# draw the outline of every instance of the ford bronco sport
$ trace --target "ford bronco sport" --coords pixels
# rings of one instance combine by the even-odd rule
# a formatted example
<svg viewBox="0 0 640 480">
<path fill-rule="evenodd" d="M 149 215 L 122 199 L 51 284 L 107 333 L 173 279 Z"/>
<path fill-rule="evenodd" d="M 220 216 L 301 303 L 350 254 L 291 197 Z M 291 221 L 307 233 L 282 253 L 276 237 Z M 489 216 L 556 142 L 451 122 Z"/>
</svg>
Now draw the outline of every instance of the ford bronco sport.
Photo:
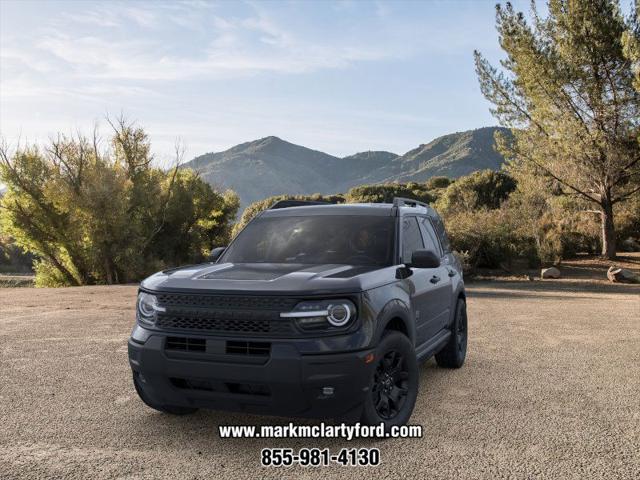
<svg viewBox="0 0 640 480">
<path fill-rule="evenodd" d="M 162 412 L 185 415 L 200 407 L 290 416 L 304 416 L 388 426 L 406 424 L 412 412 L 418 392 L 419 363 L 434 355 L 438 366 L 457 369 L 464 363 L 467 344 L 467 323 L 464 285 L 460 265 L 451 251 L 441 218 L 429 205 L 397 197 L 392 204 L 319 204 L 315 202 L 281 201 L 252 220 L 228 247 L 214 249 L 209 263 L 158 272 L 141 283 L 137 301 L 137 321 L 127 346 L 134 385 L 144 404 Z"/>
</svg>

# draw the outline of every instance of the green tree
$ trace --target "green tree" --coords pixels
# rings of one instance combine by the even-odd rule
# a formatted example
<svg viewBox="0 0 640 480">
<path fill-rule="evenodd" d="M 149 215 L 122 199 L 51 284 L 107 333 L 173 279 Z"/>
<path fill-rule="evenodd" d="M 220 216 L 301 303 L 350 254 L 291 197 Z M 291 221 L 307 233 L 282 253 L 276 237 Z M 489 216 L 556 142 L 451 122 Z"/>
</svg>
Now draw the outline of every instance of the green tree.
<svg viewBox="0 0 640 480">
<path fill-rule="evenodd" d="M 96 133 L 92 139 L 80 136 L 72 138 L 61 136 L 44 149 L 33 146 L 21 147 L 11 155 L 4 148 L 0 152 L 0 180 L 7 185 L 7 191 L 0 202 L 0 224 L 4 233 L 12 237 L 17 245 L 35 255 L 36 285 L 49 286 L 123 283 L 137 280 L 159 269 L 185 262 L 201 260 L 214 242 L 225 241 L 230 232 L 230 223 L 238 208 L 238 198 L 230 192 L 222 195 L 214 191 L 193 172 L 175 167 L 165 171 L 153 167 L 148 138 L 143 130 L 120 120 L 114 124 L 110 148 L 102 149 Z"/>
<path fill-rule="evenodd" d="M 541 17 L 532 3 L 531 24 L 507 2 L 505 7 L 497 5 L 497 27 L 500 45 L 507 55 L 500 70 L 492 66 L 479 52 L 475 52 L 476 68 L 483 94 L 493 105 L 492 112 L 503 125 L 513 129 L 513 140 L 499 139 L 499 147 L 511 163 L 511 169 L 520 169 L 533 175 L 543 175 L 554 179 L 564 195 L 575 195 L 596 206 L 601 219 L 602 254 L 610 258 L 616 256 L 616 232 L 614 218 L 614 205 L 629 199 L 640 191 L 640 146 L 638 140 L 640 120 L 640 96 L 634 88 L 634 63 L 629 57 L 631 38 L 638 40 L 637 14 L 628 19 L 623 18 L 616 2 L 609 0 L 549 0 L 549 16 Z"/>
</svg>

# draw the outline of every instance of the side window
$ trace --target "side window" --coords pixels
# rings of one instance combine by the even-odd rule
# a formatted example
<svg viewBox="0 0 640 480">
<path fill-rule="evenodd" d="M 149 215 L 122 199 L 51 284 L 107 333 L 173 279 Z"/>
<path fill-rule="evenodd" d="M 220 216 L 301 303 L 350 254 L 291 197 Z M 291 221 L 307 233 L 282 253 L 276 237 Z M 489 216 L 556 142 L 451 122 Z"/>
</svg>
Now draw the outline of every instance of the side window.
<svg viewBox="0 0 640 480">
<path fill-rule="evenodd" d="M 404 217 L 402 225 L 402 259 L 403 263 L 410 263 L 413 251 L 424 248 L 423 240 L 418 225 L 416 217 Z"/>
<path fill-rule="evenodd" d="M 445 253 L 451 253 L 451 248 L 450 243 L 445 230 L 444 224 L 440 216 L 436 215 L 436 216 L 432 218 L 436 233 L 437 234 L 443 249 Z"/>
<path fill-rule="evenodd" d="M 432 225 L 428 218 L 420 217 L 419 221 L 425 246 L 424 248 L 432 251 L 442 257 L 442 250 L 437 239 Z"/>
</svg>

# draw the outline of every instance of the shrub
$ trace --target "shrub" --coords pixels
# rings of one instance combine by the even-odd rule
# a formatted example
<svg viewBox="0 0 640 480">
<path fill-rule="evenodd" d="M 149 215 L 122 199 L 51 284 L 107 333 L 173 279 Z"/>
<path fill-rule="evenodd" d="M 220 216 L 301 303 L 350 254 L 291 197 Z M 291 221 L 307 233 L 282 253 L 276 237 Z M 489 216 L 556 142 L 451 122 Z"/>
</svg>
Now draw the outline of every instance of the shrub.
<svg viewBox="0 0 640 480">
<path fill-rule="evenodd" d="M 515 229 L 509 212 L 507 208 L 493 210 L 485 209 L 457 213 L 446 217 L 447 230 L 454 251 L 465 252 L 468 259 L 469 269 L 474 270 L 478 268 L 496 268 L 511 265 L 515 259 L 524 258 L 530 265 L 538 262 L 537 252 L 534 238 L 522 235 Z"/>
<path fill-rule="evenodd" d="M 405 184 L 399 183 L 394 183 L 370 185 L 363 185 L 351 188 L 347 193 L 345 197 L 347 203 L 388 203 L 392 202 L 394 197 L 404 197 L 428 203 L 432 203 L 436 200 L 436 196 L 427 187 L 424 183 L 409 182 Z"/>
<path fill-rule="evenodd" d="M 190 170 L 174 168 L 165 171 L 151 166 L 150 146 L 144 131 L 121 121 L 115 126 L 110 148 L 101 151 L 96 139 L 60 137 L 43 150 L 33 146 L 19 149 L 13 155 L 0 151 L 0 180 L 7 185 L 7 191 L 0 202 L 0 223 L 5 234 L 12 237 L 17 245 L 35 255 L 36 285 L 50 286 L 123 283 L 137 280 L 161 268 L 202 259 L 213 243 L 226 243 L 230 233 L 230 223 L 238 208 L 238 197 L 230 192 L 219 194 Z"/>
<path fill-rule="evenodd" d="M 476 210 L 481 208 L 496 209 L 503 203 L 516 188 L 516 181 L 505 172 L 488 170 L 482 170 L 458 179 L 447 187 L 438 200 L 437 205 L 438 210 L 444 213 Z"/>
<path fill-rule="evenodd" d="M 430 178 L 426 181 L 425 185 L 428 190 L 434 190 L 438 189 L 447 188 L 453 181 L 447 177 L 441 176 L 435 176 Z"/>
</svg>

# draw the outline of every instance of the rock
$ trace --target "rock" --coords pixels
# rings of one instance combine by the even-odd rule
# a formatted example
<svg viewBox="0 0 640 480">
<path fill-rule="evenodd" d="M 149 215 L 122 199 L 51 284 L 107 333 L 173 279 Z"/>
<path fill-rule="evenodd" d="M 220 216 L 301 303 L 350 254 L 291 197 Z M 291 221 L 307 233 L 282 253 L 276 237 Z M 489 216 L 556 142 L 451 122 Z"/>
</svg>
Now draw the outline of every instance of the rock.
<svg viewBox="0 0 640 480">
<path fill-rule="evenodd" d="M 607 272 L 607 277 L 611 282 L 618 283 L 636 283 L 640 282 L 640 278 L 630 270 L 611 266 Z"/>
<path fill-rule="evenodd" d="M 549 267 L 551 268 L 542 269 L 541 272 L 541 278 L 544 279 L 557 279 L 561 277 L 561 273 L 559 269 L 555 267 Z"/>
</svg>

